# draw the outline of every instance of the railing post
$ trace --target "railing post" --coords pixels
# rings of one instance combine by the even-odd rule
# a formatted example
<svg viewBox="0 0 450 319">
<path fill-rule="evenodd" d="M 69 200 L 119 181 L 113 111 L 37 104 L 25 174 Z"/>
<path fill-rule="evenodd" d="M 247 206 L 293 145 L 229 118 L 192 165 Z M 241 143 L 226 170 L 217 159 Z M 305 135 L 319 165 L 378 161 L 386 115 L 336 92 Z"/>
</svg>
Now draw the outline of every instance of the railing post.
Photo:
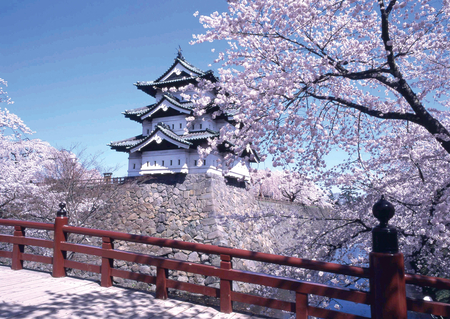
<svg viewBox="0 0 450 319">
<path fill-rule="evenodd" d="M 67 212 L 65 208 L 66 205 L 63 203 L 59 204 L 60 209 L 57 213 L 57 217 L 55 218 L 54 231 L 54 241 L 53 260 L 53 264 L 52 277 L 65 277 L 66 275 L 64 263 L 66 258 L 66 251 L 61 250 L 61 243 L 66 241 L 67 237 L 63 230 L 63 225 L 68 225 L 68 221 Z"/>
<path fill-rule="evenodd" d="M 164 300 L 168 298 L 167 281 L 167 273 L 168 273 L 167 269 L 161 267 L 157 267 L 156 288 L 156 299 L 162 299 Z"/>
<path fill-rule="evenodd" d="M 24 245 L 14 243 L 13 245 L 11 269 L 14 270 L 19 270 L 23 269 L 23 260 L 21 259 L 22 255 L 23 252 L 24 254 Z M 17 237 L 24 237 L 25 235 L 25 228 L 20 226 L 15 226 L 14 236 Z"/>
<path fill-rule="evenodd" d="M 101 272 L 101 286 L 104 287 L 111 287 L 112 285 L 112 281 L 111 270 L 113 266 L 114 259 L 110 258 L 102 257 Z M 113 243 L 110 237 L 102 237 L 102 249 L 107 249 L 112 250 L 113 248 Z"/>
<path fill-rule="evenodd" d="M 104 182 L 107 184 L 111 184 L 112 174 L 113 173 L 105 173 L 103 174 L 104 176 Z"/>
<path fill-rule="evenodd" d="M 370 261 L 370 288 L 372 301 L 371 306 L 371 314 L 373 319 L 407 319 L 407 314 L 404 261 L 403 254 L 398 252 L 398 240 L 396 228 L 388 225 L 388 221 L 394 216 L 395 210 L 392 204 L 385 200 L 383 196 L 373 207 L 373 214 L 381 223 L 372 230 L 373 250 L 369 255 Z"/>
<path fill-rule="evenodd" d="M 309 295 L 297 292 L 296 293 L 296 319 L 308 319 L 308 296 Z"/>
<path fill-rule="evenodd" d="M 232 286 L 232 281 L 230 280 L 226 280 L 221 278 L 220 281 L 220 312 L 227 313 L 231 313 L 232 311 L 232 302 L 231 298 Z M 220 255 L 221 262 L 220 263 L 220 268 L 229 270 L 232 269 L 231 259 L 231 255 Z"/>
</svg>

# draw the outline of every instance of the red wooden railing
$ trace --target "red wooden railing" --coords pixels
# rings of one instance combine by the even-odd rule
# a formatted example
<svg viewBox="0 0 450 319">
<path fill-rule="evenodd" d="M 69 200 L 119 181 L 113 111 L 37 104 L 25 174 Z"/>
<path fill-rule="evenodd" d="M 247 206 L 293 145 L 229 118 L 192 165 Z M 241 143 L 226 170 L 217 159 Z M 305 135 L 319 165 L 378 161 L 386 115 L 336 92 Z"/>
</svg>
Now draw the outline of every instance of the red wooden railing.
<svg viewBox="0 0 450 319">
<path fill-rule="evenodd" d="M 405 283 L 450 290 L 450 280 L 419 275 L 404 274 L 403 254 L 370 253 L 371 263 L 369 268 L 356 267 L 231 248 L 143 236 L 110 231 L 69 226 L 67 216 L 58 216 L 53 224 L 14 220 L 0 219 L 0 225 L 14 227 L 14 235 L 0 234 L 0 242 L 13 244 L 12 251 L 0 250 L 0 257 L 11 258 L 11 269 L 22 270 L 24 261 L 32 261 L 53 265 L 52 276 L 61 277 L 66 275 L 66 267 L 101 274 L 101 286 L 108 287 L 112 285 L 112 278 L 117 277 L 134 280 L 156 285 L 156 298 L 163 299 L 168 298 L 167 289 L 171 288 L 218 298 L 220 299 L 220 312 L 232 313 L 232 300 L 296 313 L 296 318 L 307 318 L 312 315 L 321 318 L 367 318 L 361 316 L 315 307 L 308 304 L 308 295 L 317 295 L 371 305 L 373 319 L 406 318 L 406 310 L 443 316 L 450 316 L 450 304 L 405 298 Z M 232 269 L 232 258 L 238 258 L 358 277 L 370 279 L 371 292 L 367 292 L 335 287 L 288 278 Z M 220 267 L 119 250 L 115 250 L 113 243 L 117 240 L 220 255 Z M 289 290 L 296 293 L 295 303 L 232 291 L 232 281 L 242 282 Z M 220 288 L 210 287 L 168 279 L 168 270 L 176 270 L 208 276 L 214 276 L 220 278 Z M 156 267 L 156 276 L 117 269 L 113 267 L 114 259 L 148 265 Z M 78 244 L 68 241 L 70 233 L 102 238 L 102 247 Z M 66 259 L 67 251 L 101 257 L 101 265 L 89 264 Z M 49 240 L 27 237 L 25 233 L 26 228 L 54 231 L 54 240 Z M 53 257 L 30 254 L 23 252 L 26 245 L 53 249 Z"/>
</svg>

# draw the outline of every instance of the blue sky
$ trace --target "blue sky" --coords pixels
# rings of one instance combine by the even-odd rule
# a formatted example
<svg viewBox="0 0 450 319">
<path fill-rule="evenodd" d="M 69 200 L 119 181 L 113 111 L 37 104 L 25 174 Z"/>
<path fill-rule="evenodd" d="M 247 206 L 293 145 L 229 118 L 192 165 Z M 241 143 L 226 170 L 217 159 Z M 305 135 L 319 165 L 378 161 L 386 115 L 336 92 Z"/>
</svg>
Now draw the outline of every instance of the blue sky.
<svg viewBox="0 0 450 319">
<path fill-rule="evenodd" d="M 204 29 L 193 14 L 199 10 L 199 15 L 227 11 L 226 0 L 203 0 L 125 1 L 111 0 L 105 1 L 9 0 L 2 2 L 0 17 L 3 27 L 0 36 L 0 77 L 8 81 L 7 93 L 15 102 L 8 109 L 22 118 L 35 133 L 30 137 L 42 139 L 59 148 L 67 148 L 78 143 L 90 153 L 100 153 L 105 166 L 122 165 L 114 176 L 126 176 L 127 154 L 113 151 L 106 146 L 110 141 L 125 139 L 140 133 L 140 124 L 125 118 L 121 113 L 125 110 L 144 106 L 154 102 L 153 98 L 138 90 L 133 84 L 137 81 L 148 81 L 156 79 L 173 63 L 178 45 L 182 47 L 185 58 L 200 69 L 217 69 L 218 65 L 208 66 L 227 45 L 222 43 L 189 45 L 193 34 L 203 33 Z M 213 54 L 211 48 L 217 48 Z"/>
</svg>

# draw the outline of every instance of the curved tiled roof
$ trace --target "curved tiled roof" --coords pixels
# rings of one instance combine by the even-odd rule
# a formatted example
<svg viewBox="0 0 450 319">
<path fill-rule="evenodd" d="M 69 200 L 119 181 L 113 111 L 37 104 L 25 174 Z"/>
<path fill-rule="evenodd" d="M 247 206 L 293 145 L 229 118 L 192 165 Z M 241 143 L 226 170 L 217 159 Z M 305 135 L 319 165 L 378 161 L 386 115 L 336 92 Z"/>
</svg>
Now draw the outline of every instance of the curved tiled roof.
<svg viewBox="0 0 450 319">
<path fill-rule="evenodd" d="M 160 101 L 154 104 L 149 108 L 139 115 L 142 121 L 142 117 L 151 112 L 160 106 L 163 101 L 166 100 L 170 102 L 172 104 L 178 107 L 186 110 L 191 111 L 193 110 L 193 104 L 190 102 L 186 102 L 182 103 L 180 102 L 174 97 L 168 94 L 164 94 Z"/>
<path fill-rule="evenodd" d="M 142 142 L 145 138 L 145 136 L 141 135 L 140 135 L 119 141 L 111 142 L 107 145 L 114 149 L 118 151 L 122 151 L 126 152 L 131 148 L 137 145 Z"/>
<path fill-rule="evenodd" d="M 138 81 L 134 84 L 137 86 L 146 86 L 158 84 L 166 84 L 171 83 L 178 82 L 181 80 L 194 79 L 207 73 L 211 71 L 209 71 L 205 72 L 189 63 L 183 59 L 178 57 L 176 57 L 174 62 L 165 72 L 165 73 L 153 81 Z M 161 81 L 164 77 L 168 75 L 170 71 L 179 63 L 187 69 L 197 74 L 195 76 L 185 77 L 178 79 L 171 80 L 165 81 Z"/>
<path fill-rule="evenodd" d="M 127 118 L 129 118 L 140 123 L 142 123 L 142 121 L 140 117 L 154 107 L 155 104 L 152 104 L 147 106 L 139 108 L 129 110 L 125 110 L 125 111 L 121 113 Z"/>
<path fill-rule="evenodd" d="M 185 140 L 183 135 L 178 135 L 174 132 L 171 130 L 169 126 L 161 122 L 157 124 L 156 129 L 152 132 L 155 132 L 159 127 L 159 130 L 169 137 L 181 143 L 192 145 L 192 143 L 188 141 Z M 150 136 L 152 135 L 151 133 Z"/>
<path fill-rule="evenodd" d="M 185 60 L 181 57 L 177 57 L 174 62 L 163 75 L 153 81 L 138 81 L 134 84 L 137 88 L 142 90 L 148 94 L 155 96 L 157 87 L 166 87 L 170 85 L 175 86 L 179 86 L 185 83 L 191 83 L 196 81 L 200 78 L 208 78 L 213 81 L 217 81 L 213 74 L 213 70 L 204 71 L 194 66 Z M 177 64 L 180 64 L 188 70 L 195 74 L 193 74 L 185 76 L 181 75 L 170 80 L 160 81 L 164 78 L 174 69 Z"/>
<path fill-rule="evenodd" d="M 185 67 L 187 69 L 193 72 L 199 74 L 197 75 L 202 75 L 206 73 L 200 69 L 194 66 L 188 62 L 183 58 L 179 57 L 177 57 L 172 65 L 167 69 L 165 73 L 155 80 L 155 82 L 158 82 L 163 78 L 175 67 L 177 63 L 179 63 Z"/>
<path fill-rule="evenodd" d="M 136 115 L 141 115 L 145 113 L 150 109 L 154 107 L 157 104 L 153 104 L 143 107 L 129 110 L 125 110 L 125 111 L 121 113 L 123 114 Z"/>
<path fill-rule="evenodd" d="M 138 122 L 142 123 L 143 121 L 141 117 L 150 112 L 156 108 L 165 100 L 180 108 L 190 111 L 193 109 L 192 102 L 181 102 L 175 97 L 169 93 L 165 93 L 161 99 L 161 100 L 156 103 L 147 106 L 134 109 L 126 110 L 122 113 L 126 117 Z"/>
<path fill-rule="evenodd" d="M 176 134 L 169 126 L 161 122 L 156 125 L 154 130 L 147 136 L 140 135 L 124 140 L 113 142 L 107 145 L 118 151 L 129 152 L 133 148 L 143 145 L 150 139 L 159 131 L 161 132 L 169 138 L 186 145 L 192 146 L 194 141 L 207 140 L 205 139 L 217 137 L 219 136 L 219 132 L 208 129 L 201 131 L 191 132 L 187 134 L 181 135 Z"/>
<path fill-rule="evenodd" d="M 216 137 L 217 137 L 221 134 L 219 132 L 208 129 L 207 129 L 203 131 L 193 132 L 183 135 L 183 139 L 191 141 L 192 140 L 198 140 Z"/>
</svg>

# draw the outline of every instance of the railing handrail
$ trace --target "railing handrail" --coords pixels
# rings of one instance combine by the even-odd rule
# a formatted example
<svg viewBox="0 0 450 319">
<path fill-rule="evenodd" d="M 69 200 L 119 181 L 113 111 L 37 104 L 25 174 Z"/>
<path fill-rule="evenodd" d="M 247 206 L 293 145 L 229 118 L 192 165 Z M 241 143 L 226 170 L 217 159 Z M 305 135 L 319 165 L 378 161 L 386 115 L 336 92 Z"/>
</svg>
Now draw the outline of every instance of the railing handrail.
<svg viewBox="0 0 450 319">
<path fill-rule="evenodd" d="M 363 278 L 369 278 L 369 268 L 345 265 L 334 263 L 323 262 L 295 257 L 285 256 L 226 247 L 206 244 L 187 242 L 162 238 L 112 231 L 65 225 L 62 230 L 68 233 L 73 233 L 97 237 L 109 237 L 114 239 L 174 248 L 213 254 L 226 254 L 232 257 L 264 262 L 307 269 L 347 275 Z M 422 287 L 426 286 L 441 289 L 450 289 L 450 279 L 417 274 L 405 273 L 405 277 L 406 283 Z M 26 228 L 49 230 L 54 230 L 54 223 L 48 223 L 10 219 L 0 219 L 0 225 L 7 226 L 18 226 Z"/>
<path fill-rule="evenodd" d="M 54 230 L 54 223 L 47 223 L 41 222 L 27 221 L 11 219 L 0 219 L 0 225 L 7 226 L 18 226 L 26 228 L 40 229 L 47 230 Z"/>
<path fill-rule="evenodd" d="M 429 287 L 441 289 L 445 289 L 450 290 L 450 279 L 429 276 L 425 275 L 413 274 L 406 273 L 405 276 L 405 280 L 407 284 L 411 284 L 422 287 L 426 286 Z"/>
<path fill-rule="evenodd" d="M 187 242 L 141 235 L 136 235 L 119 232 L 94 229 L 81 227 L 69 226 L 64 226 L 63 231 L 67 233 L 73 233 L 97 237 L 108 237 L 112 239 L 128 241 L 186 250 L 220 255 L 221 254 L 228 255 L 235 258 L 239 258 L 275 264 L 333 273 L 365 278 L 369 278 L 369 269 L 361 267 L 351 266 L 305 259 L 246 250 L 206 244 Z"/>
</svg>

